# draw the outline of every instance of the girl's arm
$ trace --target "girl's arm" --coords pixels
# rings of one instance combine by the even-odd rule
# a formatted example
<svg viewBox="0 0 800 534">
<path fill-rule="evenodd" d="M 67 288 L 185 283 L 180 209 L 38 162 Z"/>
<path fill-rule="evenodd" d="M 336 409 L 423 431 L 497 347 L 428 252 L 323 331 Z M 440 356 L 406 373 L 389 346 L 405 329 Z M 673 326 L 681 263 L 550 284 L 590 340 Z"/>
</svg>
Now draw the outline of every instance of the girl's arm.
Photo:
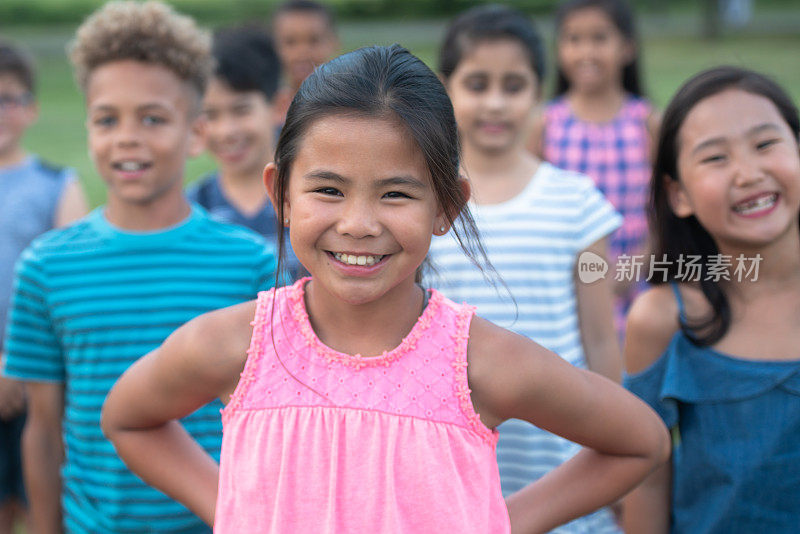
<svg viewBox="0 0 800 534">
<path fill-rule="evenodd" d="M 581 281 L 577 271 L 581 265 L 576 265 L 575 281 L 577 308 L 581 339 L 585 357 L 590 370 L 600 374 L 618 383 L 621 381 L 622 365 L 620 351 L 614 324 L 613 294 L 614 274 L 610 269 L 604 277 L 590 283 L 585 283 Z M 581 252 L 591 252 L 605 259 L 607 255 L 607 238 L 602 238 Z"/>
<path fill-rule="evenodd" d="M 632 374 L 642 372 L 652 365 L 665 351 L 671 339 L 679 329 L 677 305 L 669 287 L 665 285 L 660 285 L 642 294 L 633 304 L 629 312 L 626 331 L 625 360 L 626 372 Z M 623 523 L 626 534 L 665 534 L 669 532 L 670 516 L 671 463 L 666 461 L 625 498 L 623 505 Z"/>
<path fill-rule="evenodd" d="M 218 465 L 192 438 L 177 420 L 219 397 L 226 401 L 233 392 L 244 367 L 251 331 L 250 323 L 254 312 L 254 302 L 249 302 L 200 316 L 175 331 L 161 346 L 138 361 L 123 374 L 109 393 L 104 405 L 101 424 L 104 433 L 113 443 L 119 455 L 128 466 L 147 483 L 185 505 L 208 524 L 213 524 L 218 482 Z"/>
<path fill-rule="evenodd" d="M 474 406 L 486 426 L 493 427 L 508 418 L 524 419 L 542 428 L 585 446 L 576 456 L 527 487 L 506 499 L 514 533 L 536 533 L 545 532 L 615 501 L 633 488 L 669 456 L 669 436 L 660 419 L 649 407 L 615 383 L 594 373 L 576 368 L 532 341 L 476 317 L 471 324 L 468 354 L 469 362 L 468 372 Z"/>
</svg>

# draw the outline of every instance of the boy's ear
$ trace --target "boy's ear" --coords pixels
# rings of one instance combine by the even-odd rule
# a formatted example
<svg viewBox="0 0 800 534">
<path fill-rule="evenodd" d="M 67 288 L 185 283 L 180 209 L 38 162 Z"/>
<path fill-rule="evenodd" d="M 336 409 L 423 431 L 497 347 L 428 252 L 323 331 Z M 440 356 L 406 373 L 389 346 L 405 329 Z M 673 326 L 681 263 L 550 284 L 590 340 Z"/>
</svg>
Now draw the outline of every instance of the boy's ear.
<svg viewBox="0 0 800 534">
<path fill-rule="evenodd" d="M 204 132 L 205 124 L 205 118 L 201 115 L 195 118 L 190 127 L 189 149 L 188 154 L 191 157 L 196 157 L 203 153 L 205 149 Z"/>
<path fill-rule="evenodd" d="M 270 162 L 266 166 L 263 172 L 263 179 L 266 191 L 275 211 L 278 212 L 277 185 L 278 176 L 277 167 L 274 162 Z M 280 222 L 285 226 L 288 226 L 287 220 L 290 220 L 290 205 L 288 191 L 285 191 L 284 198 L 283 211 L 284 221 Z"/>
<path fill-rule="evenodd" d="M 694 211 L 683 185 L 679 180 L 675 180 L 668 176 L 664 176 L 665 187 L 669 204 L 674 214 L 680 218 L 685 218 L 693 215 Z"/>
<path fill-rule="evenodd" d="M 471 187 L 468 180 L 463 176 L 459 175 L 458 184 L 461 190 L 464 202 L 458 206 L 454 206 L 450 208 L 450 214 L 444 207 L 440 207 L 435 220 L 434 235 L 444 235 L 450 230 L 450 221 L 456 219 L 468 201 L 471 195 Z"/>
</svg>

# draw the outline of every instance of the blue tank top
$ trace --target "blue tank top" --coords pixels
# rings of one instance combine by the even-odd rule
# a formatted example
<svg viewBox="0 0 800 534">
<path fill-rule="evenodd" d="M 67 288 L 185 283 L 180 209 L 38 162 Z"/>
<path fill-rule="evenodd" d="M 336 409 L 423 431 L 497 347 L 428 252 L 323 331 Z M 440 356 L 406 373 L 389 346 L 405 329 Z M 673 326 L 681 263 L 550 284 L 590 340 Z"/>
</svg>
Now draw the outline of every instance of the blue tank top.
<svg viewBox="0 0 800 534">
<path fill-rule="evenodd" d="M 750 360 L 730 356 L 710 348 L 696 345 L 682 332 L 677 332 L 665 352 L 652 366 L 640 373 L 624 377 L 625 386 L 657 411 L 667 426 L 678 431 L 673 445 L 672 532 L 698 534 L 795 534 L 800 531 L 800 359 L 784 361 Z M 685 321 L 684 305 L 677 286 L 673 286 L 681 317 Z"/>
<path fill-rule="evenodd" d="M 0 168 L 0 347 L 3 340 L 12 285 L 14 266 L 19 255 L 35 237 L 52 228 L 58 202 L 65 185 L 76 178 L 73 170 L 52 166 L 43 162 L 38 157 L 28 156 L 23 162 L 12 167 Z"/>
</svg>

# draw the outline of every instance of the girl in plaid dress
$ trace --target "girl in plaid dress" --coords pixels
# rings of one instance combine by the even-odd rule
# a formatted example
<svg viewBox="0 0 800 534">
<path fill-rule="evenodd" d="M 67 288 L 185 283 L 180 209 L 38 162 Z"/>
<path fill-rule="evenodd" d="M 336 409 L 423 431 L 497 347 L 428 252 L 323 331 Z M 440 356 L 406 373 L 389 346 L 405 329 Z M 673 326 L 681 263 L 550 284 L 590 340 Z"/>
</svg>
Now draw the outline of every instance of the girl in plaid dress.
<svg viewBox="0 0 800 534">
<path fill-rule="evenodd" d="M 646 253 L 647 225 L 645 209 L 651 170 L 650 147 L 658 126 L 658 116 L 643 95 L 638 72 L 638 50 L 633 13 L 622 0 L 573 0 L 563 5 L 557 14 L 557 79 L 556 98 L 548 104 L 536 123 L 529 147 L 538 155 L 558 167 L 590 175 L 600 190 L 623 217 L 622 226 L 610 236 L 608 253 L 613 264 L 618 258 Z M 631 301 L 642 285 L 632 281 L 617 281 L 615 288 L 615 320 L 618 334 L 623 337 L 625 317 Z"/>
</svg>

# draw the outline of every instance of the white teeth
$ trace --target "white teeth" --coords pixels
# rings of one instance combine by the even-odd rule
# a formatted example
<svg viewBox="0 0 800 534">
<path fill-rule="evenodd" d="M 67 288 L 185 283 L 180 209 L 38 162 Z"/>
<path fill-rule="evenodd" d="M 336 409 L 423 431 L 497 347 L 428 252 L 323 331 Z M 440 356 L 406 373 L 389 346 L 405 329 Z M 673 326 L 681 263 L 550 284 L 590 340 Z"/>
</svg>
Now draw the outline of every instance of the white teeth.
<svg viewBox="0 0 800 534">
<path fill-rule="evenodd" d="M 777 194 L 771 194 L 769 195 L 765 195 L 741 204 L 734 206 L 734 211 L 745 215 L 757 212 L 772 207 L 776 201 L 778 196 Z"/>
<path fill-rule="evenodd" d="M 143 168 L 144 164 L 138 162 L 132 161 L 125 161 L 118 164 L 119 168 L 124 171 L 129 172 L 134 172 L 139 170 Z"/>
<path fill-rule="evenodd" d="M 362 255 L 358 256 L 345 254 L 336 252 L 338 253 L 334 253 L 334 257 L 339 261 L 351 265 L 372 265 L 380 261 L 384 256 L 370 256 Z"/>
</svg>

